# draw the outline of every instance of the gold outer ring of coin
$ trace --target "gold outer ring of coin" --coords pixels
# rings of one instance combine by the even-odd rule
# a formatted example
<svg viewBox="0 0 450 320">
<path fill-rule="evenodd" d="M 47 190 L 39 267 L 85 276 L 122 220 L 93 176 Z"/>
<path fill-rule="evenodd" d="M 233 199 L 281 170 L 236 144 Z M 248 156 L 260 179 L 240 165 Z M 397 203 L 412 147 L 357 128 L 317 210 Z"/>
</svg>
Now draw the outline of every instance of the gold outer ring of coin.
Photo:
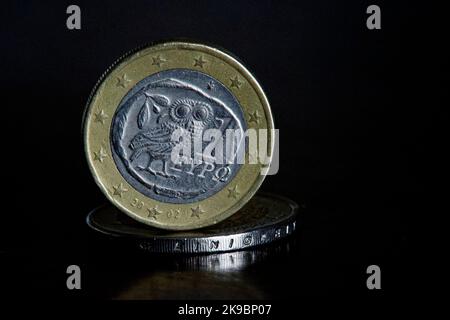
<svg viewBox="0 0 450 320">
<path fill-rule="evenodd" d="M 269 103 L 261 87 L 253 76 L 236 58 L 216 48 L 202 44 L 182 41 L 184 42 L 166 42 L 147 47 L 121 58 L 98 83 L 87 104 L 83 125 L 85 153 L 89 167 L 96 182 L 102 191 L 113 204 L 133 219 L 154 227 L 173 230 L 185 230 L 201 228 L 218 223 L 238 211 L 257 191 L 266 176 L 260 173 L 265 166 L 260 161 L 256 164 L 244 163 L 233 179 L 221 190 L 206 199 L 191 203 L 178 204 L 161 202 L 144 195 L 132 187 L 119 172 L 113 159 L 110 141 L 111 124 L 116 110 L 126 93 L 140 81 L 153 74 L 166 70 L 179 68 L 195 70 L 211 76 L 224 85 L 235 97 L 242 107 L 247 127 L 255 129 L 268 129 L 267 159 L 263 163 L 271 160 L 274 146 L 274 126 Z"/>
</svg>

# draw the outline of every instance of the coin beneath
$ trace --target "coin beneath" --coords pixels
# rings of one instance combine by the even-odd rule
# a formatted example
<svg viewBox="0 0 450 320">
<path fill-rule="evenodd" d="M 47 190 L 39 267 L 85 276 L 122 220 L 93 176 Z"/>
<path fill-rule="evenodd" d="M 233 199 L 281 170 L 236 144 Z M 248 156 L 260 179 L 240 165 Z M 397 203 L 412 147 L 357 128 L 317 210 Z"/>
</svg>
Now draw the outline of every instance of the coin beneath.
<svg viewBox="0 0 450 320">
<path fill-rule="evenodd" d="M 193 231 L 171 231 L 154 228 L 141 224 L 123 214 L 120 210 L 110 205 L 103 206 L 92 211 L 87 218 L 87 224 L 94 229 L 110 236 L 121 237 L 133 240 L 140 249 L 151 252 L 168 253 L 197 253 L 230 251 L 243 249 L 269 243 L 285 237 L 295 232 L 298 206 L 295 202 L 273 194 L 258 193 L 242 208 L 236 214 L 216 225 Z"/>
<path fill-rule="evenodd" d="M 274 140 L 272 115 L 266 96 L 253 76 L 243 65 L 230 55 L 216 48 L 201 44 L 185 42 L 168 42 L 147 47 L 127 55 L 114 64 L 99 82 L 88 101 L 84 121 L 84 138 L 87 161 L 97 184 L 106 196 L 115 206 L 135 220 L 159 228 L 175 230 L 184 230 L 200 228 L 218 223 L 235 213 L 254 195 L 264 179 L 264 173 L 271 160 Z M 249 161 L 249 131 L 261 137 L 261 132 L 265 133 L 267 142 L 257 154 L 257 160 Z"/>
</svg>

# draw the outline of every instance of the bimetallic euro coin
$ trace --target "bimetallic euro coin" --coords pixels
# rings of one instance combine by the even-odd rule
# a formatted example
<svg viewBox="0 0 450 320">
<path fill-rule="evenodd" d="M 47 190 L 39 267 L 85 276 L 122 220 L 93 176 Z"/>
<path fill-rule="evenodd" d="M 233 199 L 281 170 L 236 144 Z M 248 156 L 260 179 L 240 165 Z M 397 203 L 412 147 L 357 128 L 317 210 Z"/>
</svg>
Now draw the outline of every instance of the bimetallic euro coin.
<svg viewBox="0 0 450 320">
<path fill-rule="evenodd" d="M 242 208 L 235 214 L 226 220 L 216 225 L 199 230 L 189 231 L 180 231 L 176 232 L 158 229 L 143 225 L 128 217 L 111 205 L 101 207 L 93 211 L 88 215 L 87 222 L 90 227 L 105 234 L 132 239 L 140 249 L 150 252 L 165 253 L 193 253 L 220 252 L 238 250 L 267 244 L 292 234 L 296 228 L 297 204 L 290 200 L 270 194 L 257 194 Z"/>
<path fill-rule="evenodd" d="M 169 42 L 148 47 L 128 55 L 115 64 L 100 81 L 89 100 L 84 120 L 85 150 L 89 166 L 96 182 L 109 200 L 118 208 L 137 221 L 159 228 L 177 230 L 195 229 L 215 224 L 234 214 L 254 195 L 264 179 L 263 170 L 270 163 L 273 147 L 273 122 L 269 104 L 260 86 L 250 72 L 232 56 L 215 48 L 201 44 L 182 42 Z M 249 129 L 268 129 L 268 144 L 264 153 L 268 158 L 259 163 L 250 163 L 237 159 L 238 152 L 243 150 L 248 158 L 248 145 L 241 148 L 243 139 Z M 187 150 L 189 155 L 183 154 L 178 163 L 174 159 L 174 154 Z M 216 161 L 216 155 L 223 152 L 223 161 Z M 199 161 L 193 161 L 199 153 L 202 157 Z M 189 134 L 189 138 L 180 135 L 184 132 Z M 234 137 L 229 132 L 238 133 Z M 200 145 L 195 144 L 199 137 Z"/>
</svg>

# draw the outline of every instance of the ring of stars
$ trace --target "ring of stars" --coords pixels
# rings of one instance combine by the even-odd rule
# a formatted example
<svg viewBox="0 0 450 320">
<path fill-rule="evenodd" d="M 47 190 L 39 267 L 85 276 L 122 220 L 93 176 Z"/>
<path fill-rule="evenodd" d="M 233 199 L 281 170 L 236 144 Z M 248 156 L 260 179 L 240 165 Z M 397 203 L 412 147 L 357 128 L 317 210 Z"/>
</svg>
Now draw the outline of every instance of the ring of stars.
<svg viewBox="0 0 450 320">
<path fill-rule="evenodd" d="M 166 62 L 167 61 L 160 57 L 160 55 L 156 55 L 158 56 L 152 57 L 152 65 L 155 65 L 159 67 L 160 68 L 162 64 Z"/>
<path fill-rule="evenodd" d="M 117 77 L 117 79 L 116 86 L 119 87 L 126 88 L 128 84 L 130 81 L 131 80 L 127 78 L 126 74 L 124 74 L 120 77 Z"/>
<path fill-rule="evenodd" d="M 102 163 L 103 163 L 104 158 L 108 157 L 107 156 L 107 154 L 103 147 L 102 146 L 98 152 L 94 152 L 94 160 L 96 160 Z"/>
<path fill-rule="evenodd" d="M 191 217 L 195 217 L 200 218 L 200 214 L 204 214 L 202 213 L 206 212 L 202 210 L 199 205 L 195 208 L 191 208 L 192 213 L 191 216 Z"/>
<path fill-rule="evenodd" d="M 129 190 L 125 188 L 121 182 L 119 185 L 115 186 L 113 186 L 113 195 L 116 196 L 122 197 L 122 195 L 123 193 L 128 191 Z"/>
<path fill-rule="evenodd" d="M 161 212 L 163 211 L 158 210 L 157 206 L 153 207 L 155 208 L 151 208 L 147 209 L 148 213 L 148 217 L 157 220 L 157 216 L 163 213 Z"/>
<path fill-rule="evenodd" d="M 252 122 L 253 122 L 257 124 L 259 124 L 259 119 L 261 118 L 261 114 L 260 116 L 257 110 L 256 110 L 251 113 L 249 113 L 249 123 Z"/>
<path fill-rule="evenodd" d="M 235 78 L 230 78 L 230 86 L 232 87 L 236 87 L 234 88 L 240 89 L 240 88 L 242 84 L 243 83 L 239 80 L 238 76 L 233 77 Z"/>
<path fill-rule="evenodd" d="M 229 188 L 227 189 L 228 191 L 228 198 L 232 198 L 236 199 L 239 195 L 240 194 L 237 190 L 237 186 L 236 184 L 233 188 Z"/>
<path fill-rule="evenodd" d="M 203 68 L 204 65 L 207 61 L 202 58 L 204 57 L 200 56 L 198 58 L 194 58 L 194 67 L 197 66 L 201 68 Z"/>
<path fill-rule="evenodd" d="M 102 124 L 103 126 L 105 122 L 105 120 L 109 117 L 104 113 L 103 109 L 98 112 L 99 113 L 94 114 L 94 122 L 97 122 Z"/>
</svg>

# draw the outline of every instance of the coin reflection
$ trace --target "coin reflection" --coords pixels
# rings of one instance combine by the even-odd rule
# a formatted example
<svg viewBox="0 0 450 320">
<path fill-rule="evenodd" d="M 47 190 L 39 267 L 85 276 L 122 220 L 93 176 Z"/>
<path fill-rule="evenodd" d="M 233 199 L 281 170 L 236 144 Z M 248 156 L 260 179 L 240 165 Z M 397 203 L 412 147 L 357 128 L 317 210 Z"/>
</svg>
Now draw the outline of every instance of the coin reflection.
<svg viewBox="0 0 450 320">
<path fill-rule="evenodd" d="M 253 266 L 260 263 L 264 264 L 267 260 L 274 259 L 281 255 L 287 254 L 291 249 L 294 239 L 290 239 L 261 249 L 202 255 L 172 257 L 172 267 L 147 273 L 131 281 L 112 298 L 117 299 L 196 299 L 265 299 L 269 297 L 252 274 Z"/>
<path fill-rule="evenodd" d="M 283 243 L 270 246 L 258 249 L 250 250 L 244 250 L 213 254 L 189 256 L 181 259 L 178 263 L 179 268 L 183 270 L 207 271 L 210 272 L 231 272 L 244 270 L 250 266 L 256 263 L 265 261 L 271 255 L 283 253 L 288 253 L 290 249 L 290 241 L 283 241 Z"/>
</svg>

